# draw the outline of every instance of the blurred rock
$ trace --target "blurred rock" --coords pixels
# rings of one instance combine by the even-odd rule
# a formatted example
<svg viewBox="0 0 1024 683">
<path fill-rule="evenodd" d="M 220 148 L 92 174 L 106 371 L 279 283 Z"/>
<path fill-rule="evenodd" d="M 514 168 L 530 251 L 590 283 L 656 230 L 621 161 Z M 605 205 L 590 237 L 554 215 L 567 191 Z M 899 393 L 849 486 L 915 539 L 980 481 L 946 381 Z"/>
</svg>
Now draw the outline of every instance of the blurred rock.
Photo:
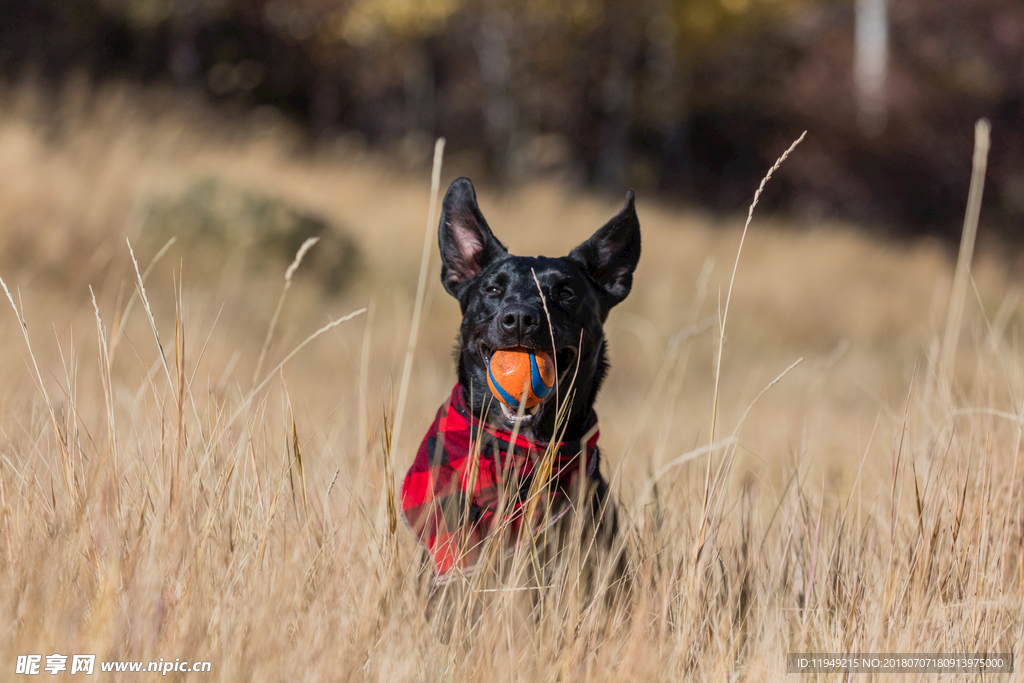
<svg viewBox="0 0 1024 683">
<path fill-rule="evenodd" d="M 177 240 L 174 249 L 184 257 L 185 267 L 189 272 L 207 276 L 216 276 L 228 269 L 236 267 L 270 277 L 284 272 L 305 240 L 316 236 L 320 240 L 306 255 L 296 277 L 314 279 L 329 293 L 338 293 L 351 281 L 358 269 L 360 261 L 356 242 L 347 232 L 324 217 L 292 205 L 285 200 L 251 189 L 240 188 L 216 177 L 202 177 L 190 183 L 180 194 L 155 197 L 150 200 L 141 229 L 143 244 L 155 252 L 174 236 Z"/>
</svg>

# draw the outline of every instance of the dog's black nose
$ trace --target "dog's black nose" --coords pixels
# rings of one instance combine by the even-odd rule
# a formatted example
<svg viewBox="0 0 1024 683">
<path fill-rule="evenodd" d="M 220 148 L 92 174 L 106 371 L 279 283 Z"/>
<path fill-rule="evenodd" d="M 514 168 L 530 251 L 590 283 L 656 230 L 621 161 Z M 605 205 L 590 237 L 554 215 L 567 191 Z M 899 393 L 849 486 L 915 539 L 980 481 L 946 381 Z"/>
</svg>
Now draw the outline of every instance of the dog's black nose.
<svg viewBox="0 0 1024 683">
<path fill-rule="evenodd" d="M 540 312 L 534 307 L 522 304 L 509 304 L 502 309 L 499 318 L 500 326 L 508 332 L 517 336 L 518 341 L 523 341 L 527 336 L 536 332 L 540 325 Z"/>
</svg>

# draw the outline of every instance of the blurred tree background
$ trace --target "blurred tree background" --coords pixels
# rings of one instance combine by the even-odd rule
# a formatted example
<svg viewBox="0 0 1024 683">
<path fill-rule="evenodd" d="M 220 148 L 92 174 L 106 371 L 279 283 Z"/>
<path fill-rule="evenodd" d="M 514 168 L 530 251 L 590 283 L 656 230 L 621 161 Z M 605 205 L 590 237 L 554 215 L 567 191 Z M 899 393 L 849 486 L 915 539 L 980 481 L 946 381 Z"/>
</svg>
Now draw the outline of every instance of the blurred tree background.
<svg viewBox="0 0 1024 683">
<path fill-rule="evenodd" d="M 658 190 L 667 199 L 723 210 L 744 210 L 762 173 L 802 129 L 811 132 L 797 155 L 784 165 L 763 201 L 805 218 L 839 217 L 877 225 L 892 232 L 957 236 L 969 181 L 974 120 L 984 115 L 993 122 L 993 144 L 984 216 L 1012 243 L 1024 209 L 1024 5 L 1020 0 L 889 0 L 804 0 L 161 0 L 5 0 L 0 5 L 0 74 L 11 83 L 28 78 L 57 86 L 70 75 L 168 85 L 237 107 L 274 106 L 303 125 L 312 144 L 345 136 L 386 151 L 425 155 L 438 134 L 447 137 L 450 151 L 471 158 L 493 182 L 517 181 L 548 173 L 595 188 Z"/>
</svg>

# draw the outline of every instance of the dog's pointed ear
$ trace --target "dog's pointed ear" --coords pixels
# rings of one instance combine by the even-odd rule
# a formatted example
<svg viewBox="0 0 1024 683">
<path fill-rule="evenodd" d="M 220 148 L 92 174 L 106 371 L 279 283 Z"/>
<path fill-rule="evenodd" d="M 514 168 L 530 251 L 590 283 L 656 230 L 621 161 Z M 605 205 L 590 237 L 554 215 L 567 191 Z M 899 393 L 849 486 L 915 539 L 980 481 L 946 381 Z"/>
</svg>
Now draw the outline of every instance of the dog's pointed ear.
<svg viewBox="0 0 1024 683">
<path fill-rule="evenodd" d="M 492 234 L 477 204 L 475 191 L 469 178 L 461 177 L 452 182 L 444 198 L 438 232 L 438 240 L 442 264 L 441 277 L 444 289 L 455 298 L 459 298 L 466 284 L 474 278 L 494 259 L 507 255 L 507 250 Z"/>
<path fill-rule="evenodd" d="M 628 190 L 624 208 L 591 237 L 570 252 L 568 259 L 578 262 L 605 297 L 610 308 L 624 300 L 631 290 L 633 273 L 640 257 L 641 245 L 640 225 L 635 211 L 633 190 Z"/>
</svg>

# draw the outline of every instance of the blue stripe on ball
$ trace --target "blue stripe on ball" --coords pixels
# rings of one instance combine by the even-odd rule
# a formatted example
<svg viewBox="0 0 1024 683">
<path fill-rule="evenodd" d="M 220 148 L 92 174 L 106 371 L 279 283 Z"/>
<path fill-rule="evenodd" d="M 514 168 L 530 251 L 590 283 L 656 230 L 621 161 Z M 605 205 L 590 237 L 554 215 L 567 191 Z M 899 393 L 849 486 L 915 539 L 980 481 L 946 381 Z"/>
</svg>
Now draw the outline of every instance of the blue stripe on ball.
<svg viewBox="0 0 1024 683">
<path fill-rule="evenodd" d="M 548 395 L 551 389 L 543 383 L 537 363 L 535 354 L 531 351 L 530 355 L 532 388 L 534 393 L 538 398 L 543 399 Z"/>
<path fill-rule="evenodd" d="M 497 389 L 505 403 L 514 409 L 518 409 L 519 401 L 505 390 L 498 381 L 494 379 L 489 360 L 488 365 L 488 372 L 492 385 Z"/>
</svg>

